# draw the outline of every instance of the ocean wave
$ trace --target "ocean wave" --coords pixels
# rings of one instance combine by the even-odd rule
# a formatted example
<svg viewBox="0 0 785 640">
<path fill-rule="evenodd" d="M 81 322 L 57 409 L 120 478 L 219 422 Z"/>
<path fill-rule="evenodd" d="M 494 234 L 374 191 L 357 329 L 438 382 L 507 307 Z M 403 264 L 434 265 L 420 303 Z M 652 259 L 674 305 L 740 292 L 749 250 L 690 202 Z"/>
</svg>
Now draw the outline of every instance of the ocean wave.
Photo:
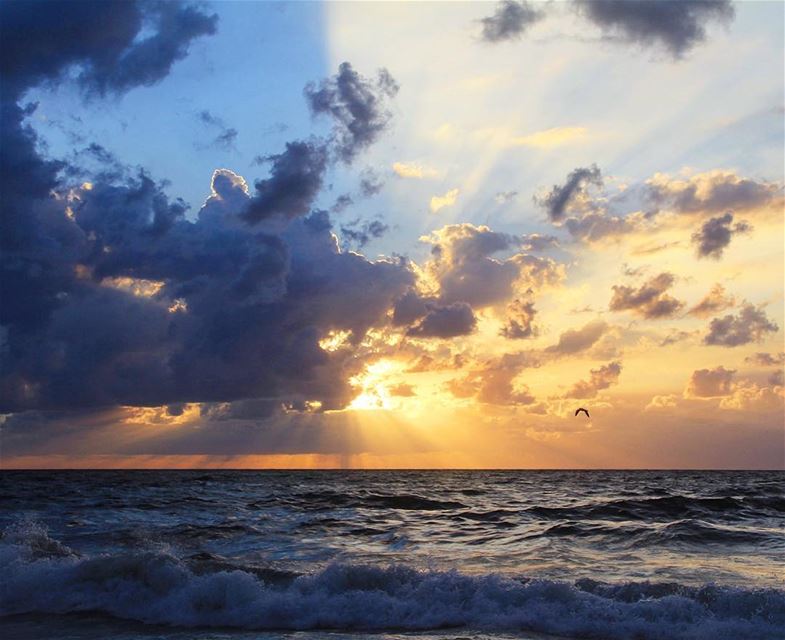
<svg viewBox="0 0 785 640">
<path fill-rule="evenodd" d="M 642 582 L 612 584 L 583 579 L 573 583 L 490 575 L 466 575 L 452 571 L 425 571 L 406 566 L 331 565 L 312 573 L 271 576 L 257 570 L 219 567 L 211 557 L 212 568 L 194 569 L 199 558 L 182 559 L 170 553 L 159 551 L 80 556 L 47 535 L 44 529 L 30 523 L 6 529 L 0 542 L 0 567 L 4 578 L 0 587 L 0 615 L 47 613 L 98 612 L 129 620 L 185 627 L 217 627 L 268 630 L 316 630 L 419 631 L 452 628 L 538 632 L 574 638 L 634 639 L 638 640 L 767 639 L 781 638 L 785 622 L 785 591 L 707 585 L 700 587 Z"/>
<path fill-rule="evenodd" d="M 624 520 L 649 520 L 653 518 L 683 518 L 718 515 L 726 518 L 728 514 L 778 516 L 785 512 L 785 498 L 763 496 L 757 497 L 695 497 L 679 495 L 667 495 L 654 497 L 628 498 L 597 503 L 593 502 L 562 507 L 547 507 L 539 505 L 526 509 L 527 512 L 538 517 L 549 519 L 576 518 L 600 518 Z"/>
</svg>

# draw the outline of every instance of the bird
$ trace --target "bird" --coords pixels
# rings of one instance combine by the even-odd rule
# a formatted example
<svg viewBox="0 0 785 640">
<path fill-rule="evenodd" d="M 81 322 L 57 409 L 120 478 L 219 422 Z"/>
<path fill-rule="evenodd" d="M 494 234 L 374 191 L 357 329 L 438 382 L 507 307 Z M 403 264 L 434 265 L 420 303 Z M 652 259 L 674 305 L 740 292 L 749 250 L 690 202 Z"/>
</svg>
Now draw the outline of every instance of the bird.
<svg viewBox="0 0 785 640">
<path fill-rule="evenodd" d="M 581 412 L 585 413 L 588 419 L 589 417 L 590 419 L 590 415 L 587 409 L 581 407 L 577 409 L 576 410 L 574 415 L 576 416 Z"/>
</svg>

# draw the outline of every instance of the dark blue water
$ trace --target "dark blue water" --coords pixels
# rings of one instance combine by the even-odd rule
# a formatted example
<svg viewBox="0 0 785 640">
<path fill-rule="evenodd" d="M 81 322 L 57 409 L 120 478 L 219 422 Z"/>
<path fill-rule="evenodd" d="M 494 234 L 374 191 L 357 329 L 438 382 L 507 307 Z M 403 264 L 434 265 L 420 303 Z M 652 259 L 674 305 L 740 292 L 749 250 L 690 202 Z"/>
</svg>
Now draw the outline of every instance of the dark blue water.
<svg viewBox="0 0 785 640">
<path fill-rule="evenodd" d="M 631 638 L 785 638 L 785 474 L 779 472 L 427 471 L 423 472 L 73 471 L 69 472 L 0 472 L 0 605 L 4 637 L 273 638 L 294 630 L 311 637 L 365 636 Z"/>
</svg>

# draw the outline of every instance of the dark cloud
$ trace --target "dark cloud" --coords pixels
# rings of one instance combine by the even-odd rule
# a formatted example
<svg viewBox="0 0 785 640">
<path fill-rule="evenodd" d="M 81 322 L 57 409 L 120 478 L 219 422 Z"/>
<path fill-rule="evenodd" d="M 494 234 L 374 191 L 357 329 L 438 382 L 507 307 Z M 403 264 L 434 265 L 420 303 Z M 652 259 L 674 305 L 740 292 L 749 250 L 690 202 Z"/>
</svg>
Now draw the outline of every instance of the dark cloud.
<svg viewBox="0 0 785 640">
<path fill-rule="evenodd" d="M 517 39 L 521 37 L 527 29 L 544 17 L 544 12 L 534 8 L 526 1 L 503 0 L 497 4 L 494 14 L 482 19 L 482 39 L 488 42 L 498 42 Z"/>
<path fill-rule="evenodd" d="M 243 215 L 246 220 L 253 223 L 277 216 L 289 219 L 305 215 L 309 212 L 323 184 L 324 173 L 327 167 L 327 152 L 325 147 L 314 141 L 294 141 L 286 144 L 286 149 L 283 153 L 266 157 L 265 160 L 271 162 L 270 177 L 256 182 L 255 187 L 256 192 L 249 202 Z"/>
<path fill-rule="evenodd" d="M 705 24 L 712 21 L 728 23 L 734 18 L 735 12 L 730 0 L 590 0 L 577 0 L 576 5 L 580 13 L 601 28 L 605 35 L 644 46 L 659 45 L 665 47 L 674 58 L 679 58 L 706 39 Z"/>
<path fill-rule="evenodd" d="M 375 81 L 364 77 L 354 70 L 349 62 L 345 62 L 340 65 L 336 75 L 317 84 L 309 83 L 305 88 L 304 93 L 313 115 L 329 114 L 335 121 L 334 140 L 338 156 L 345 162 L 351 162 L 359 151 L 363 150 L 372 144 L 387 127 L 392 117 L 386 102 L 397 94 L 399 86 L 385 68 L 380 70 Z"/>
<path fill-rule="evenodd" d="M 785 386 L 785 371 L 780 369 L 769 375 L 767 382 L 773 386 Z"/>
<path fill-rule="evenodd" d="M 621 362 L 614 361 L 597 369 L 590 370 L 590 379 L 577 382 L 567 393 L 565 397 L 570 398 L 583 399 L 594 398 L 600 390 L 606 389 L 617 383 L 622 370 Z"/>
<path fill-rule="evenodd" d="M 736 299 L 732 296 L 727 295 L 725 288 L 719 284 L 715 284 L 706 296 L 687 312 L 697 317 L 707 317 L 725 309 L 733 307 L 736 303 Z"/>
<path fill-rule="evenodd" d="M 516 249 L 526 242 L 526 238 L 492 231 L 487 227 L 465 223 L 446 226 L 435 231 L 424 240 L 432 245 L 430 261 L 426 264 L 426 268 L 435 281 L 439 283 L 439 299 L 444 305 L 456 302 L 467 302 L 474 308 L 490 306 L 509 302 L 518 290 L 538 290 L 547 285 L 557 284 L 564 274 L 555 261 L 521 252 L 504 259 L 494 258 L 495 254 Z"/>
<path fill-rule="evenodd" d="M 408 330 L 407 335 L 423 338 L 451 338 L 472 333 L 476 329 L 477 321 L 470 305 L 464 302 L 458 302 L 446 306 L 428 305 L 425 315 L 413 326 Z"/>
<path fill-rule="evenodd" d="M 644 197 L 655 206 L 685 214 L 720 214 L 729 210 L 738 211 L 746 211 L 770 205 L 782 197 L 782 187 L 777 184 L 740 177 L 730 172 L 716 171 L 697 175 L 685 180 L 671 179 L 667 176 L 658 175 L 647 181 L 644 190 Z"/>
<path fill-rule="evenodd" d="M 87 92 L 102 95 L 109 93 L 122 93 L 134 87 L 152 85 L 168 75 L 173 64 L 186 56 L 191 42 L 197 37 L 216 33 L 217 16 L 204 14 L 199 6 L 178 2 L 125 2 L 115 3 L 86 0 L 63 2 L 52 0 L 31 0 L 26 2 L 5 2 L 0 8 L 0 68 L 7 97 L 13 100 L 26 88 L 44 81 L 56 81 L 68 70 L 76 67 L 77 80 Z"/>
<path fill-rule="evenodd" d="M 587 185 L 591 184 L 601 186 L 602 182 L 601 170 L 595 165 L 588 167 L 577 168 L 568 175 L 564 185 L 554 185 L 551 191 L 543 198 L 538 200 L 539 204 L 545 208 L 551 221 L 558 222 L 562 220 L 568 207 L 576 197 L 583 194 Z"/>
<path fill-rule="evenodd" d="M 434 306 L 437 302 L 436 298 L 422 296 L 413 289 L 408 291 L 395 302 L 392 320 L 394 325 L 399 326 L 410 325 L 424 316 L 428 312 L 429 306 Z"/>
<path fill-rule="evenodd" d="M 672 316 L 684 306 L 684 302 L 680 301 L 666 293 L 675 282 L 675 278 L 672 274 L 665 272 L 647 281 L 639 288 L 617 285 L 612 286 L 613 295 L 608 308 L 613 311 L 629 310 L 649 319 L 668 317 Z"/>
<path fill-rule="evenodd" d="M 593 346 L 603 335 L 607 331 L 608 327 L 607 323 L 597 320 L 589 323 L 579 329 L 566 331 L 560 335 L 558 343 L 547 348 L 545 352 L 561 355 L 567 355 L 581 352 Z"/>
<path fill-rule="evenodd" d="M 347 244 L 360 248 L 365 247 L 370 241 L 381 237 L 389 230 L 389 226 L 380 220 L 365 221 L 358 219 L 340 227 L 341 234 Z"/>
<path fill-rule="evenodd" d="M 237 189 L 225 174 L 216 173 L 215 195 L 195 222 L 188 222 L 151 181 L 143 178 L 128 186 L 98 185 L 85 194 L 72 222 L 75 245 L 61 256 L 62 282 L 49 273 L 38 290 L 28 287 L 33 269 L 20 258 L 6 266 L 2 323 L 8 328 L 8 351 L 0 378 L 0 411 L 122 405 L 158 405 L 182 402 L 228 402 L 253 398 L 269 400 L 269 406 L 315 402 L 325 409 L 345 406 L 355 392 L 347 381 L 363 366 L 350 350 L 328 354 L 318 343 L 330 331 L 348 331 L 358 342 L 372 326 L 385 323 L 388 309 L 413 284 L 413 276 L 403 262 L 371 262 L 357 254 L 339 252 L 327 213 L 318 212 L 291 224 L 281 236 L 258 233 L 218 206 L 223 194 L 240 199 Z"/>
<path fill-rule="evenodd" d="M 713 369 L 707 369 L 695 370 L 692 374 L 685 391 L 685 397 L 702 398 L 717 397 L 730 395 L 733 391 L 732 384 L 736 370 L 727 370 L 722 365 Z"/>
<path fill-rule="evenodd" d="M 90 157 L 99 164 L 112 162 L 110 171 L 96 173 L 90 185 L 67 184 L 63 177 L 82 175 L 83 168 L 40 156 L 34 131 L 23 122 L 36 108 L 15 103 L 25 90 L 39 83 L 76 77 L 90 95 L 117 93 L 161 79 L 195 36 L 214 31 L 215 18 L 182 3 L 62 3 L 0 3 L 3 53 L 2 138 L 0 153 L 1 206 L 0 315 L 3 356 L 0 360 L 0 412 L 86 411 L 115 406 L 165 406 L 169 418 L 183 412 L 185 403 L 202 403 L 211 419 L 263 417 L 279 410 L 340 409 L 357 393 L 348 380 L 363 369 L 365 356 L 351 348 L 327 351 L 319 343 L 333 332 L 346 332 L 352 345 L 359 344 L 372 327 L 386 325 L 388 310 L 415 282 L 405 260 L 373 260 L 339 250 L 327 212 L 311 210 L 327 164 L 327 149 L 319 142 L 293 142 L 271 160 L 271 174 L 249 195 L 245 180 L 227 169 L 214 172 L 211 194 L 194 220 L 185 218 L 186 204 L 170 197 L 145 171 L 129 172 L 97 146 Z M 289 224 L 248 225 L 276 216 Z"/>
<path fill-rule="evenodd" d="M 778 331 L 778 326 L 769 319 L 761 307 L 756 307 L 749 303 L 745 303 L 738 314 L 715 318 L 710 323 L 708 332 L 704 339 L 704 344 L 731 347 L 762 341 L 767 333 L 772 333 Z"/>
<path fill-rule="evenodd" d="M 764 352 L 758 352 L 745 358 L 745 362 L 761 366 L 782 366 L 785 362 L 785 352 L 781 352 L 773 354 Z"/>
<path fill-rule="evenodd" d="M 734 216 L 729 212 L 720 217 L 711 218 L 702 225 L 699 231 L 692 235 L 692 241 L 696 248 L 698 257 L 709 257 L 717 259 L 721 258 L 724 249 L 730 244 L 732 236 L 749 232 L 753 229 L 746 221 L 740 221 L 733 225 Z"/>
</svg>

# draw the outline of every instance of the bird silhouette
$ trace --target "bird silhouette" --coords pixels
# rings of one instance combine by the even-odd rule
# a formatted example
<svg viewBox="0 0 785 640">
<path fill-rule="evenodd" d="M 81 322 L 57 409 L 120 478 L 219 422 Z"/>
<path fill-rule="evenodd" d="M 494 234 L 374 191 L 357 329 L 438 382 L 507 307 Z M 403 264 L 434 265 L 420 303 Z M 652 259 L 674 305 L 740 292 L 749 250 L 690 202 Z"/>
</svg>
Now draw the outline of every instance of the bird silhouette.
<svg viewBox="0 0 785 640">
<path fill-rule="evenodd" d="M 581 412 L 585 413 L 588 418 L 590 418 L 590 415 L 587 409 L 581 407 L 576 410 L 574 415 L 576 416 Z"/>
</svg>

